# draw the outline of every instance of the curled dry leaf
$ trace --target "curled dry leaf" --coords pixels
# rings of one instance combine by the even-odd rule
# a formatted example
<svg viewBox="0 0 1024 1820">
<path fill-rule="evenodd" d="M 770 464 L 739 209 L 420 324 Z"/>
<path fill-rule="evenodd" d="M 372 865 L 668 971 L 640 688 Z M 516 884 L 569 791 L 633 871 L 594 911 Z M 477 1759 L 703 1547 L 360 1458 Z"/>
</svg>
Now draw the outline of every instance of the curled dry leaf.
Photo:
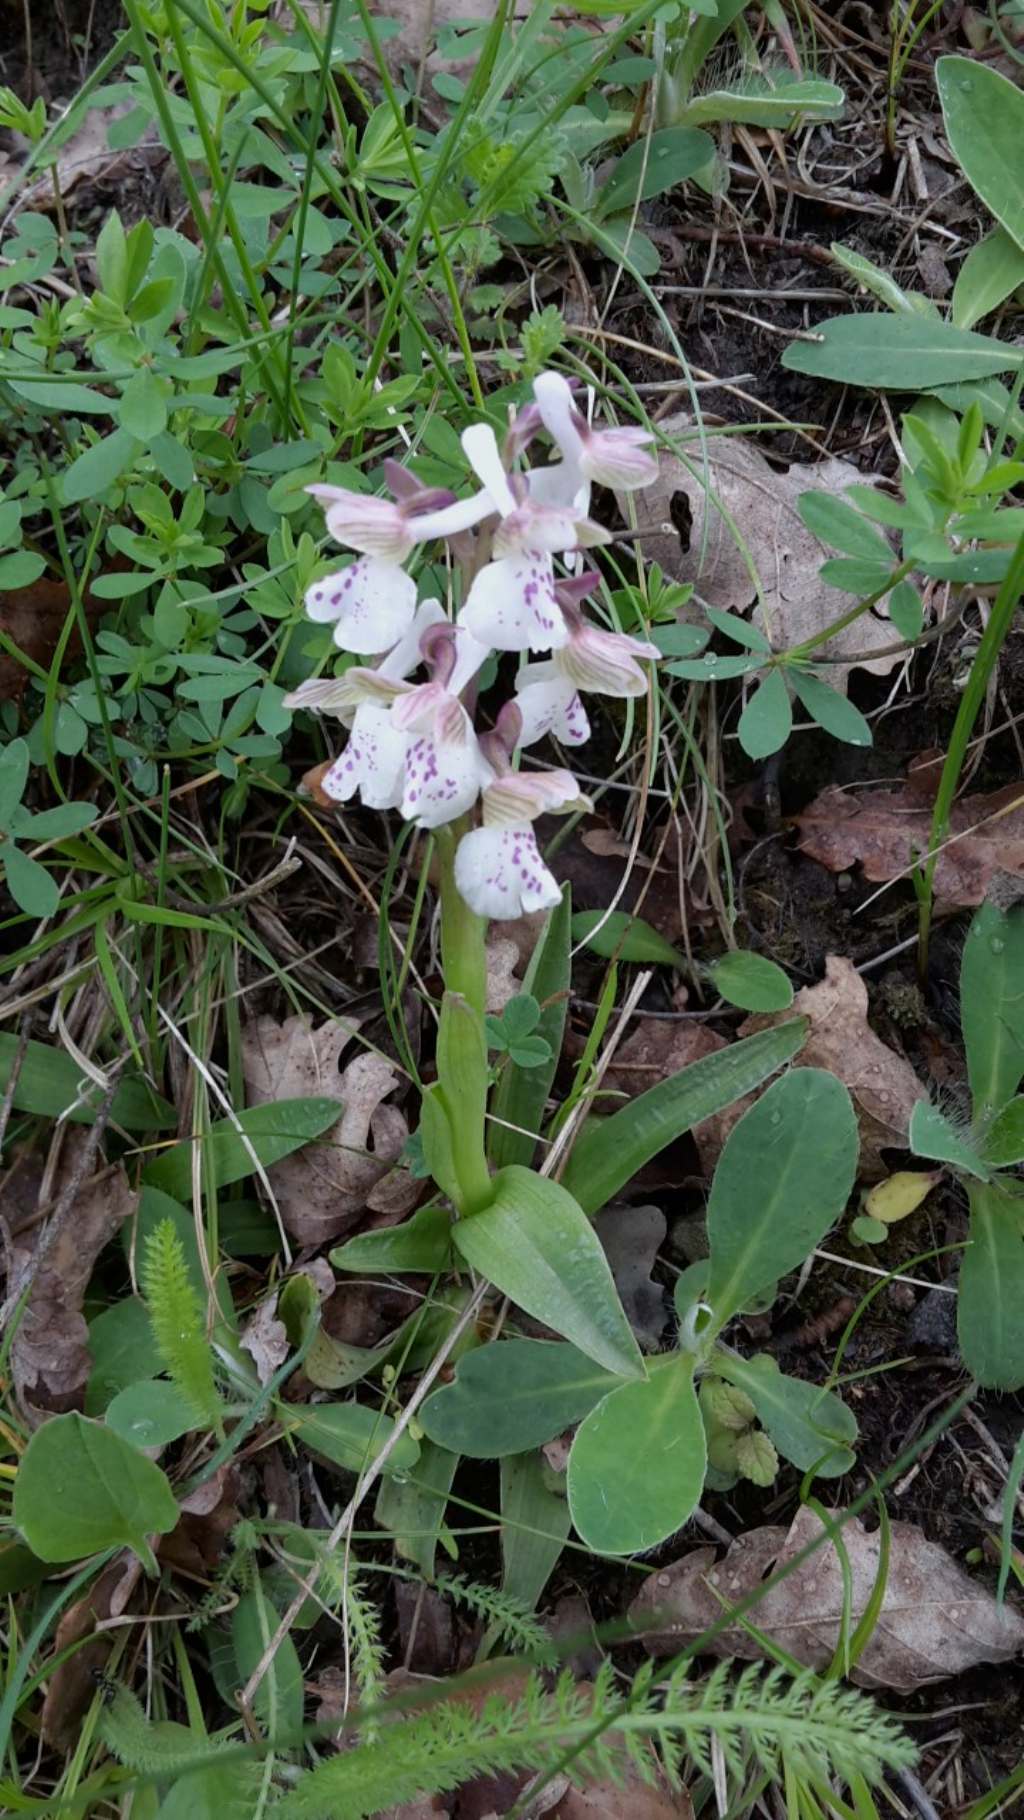
<svg viewBox="0 0 1024 1820">
<path fill-rule="evenodd" d="M 278 1295 L 274 1294 L 257 1308 L 246 1324 L 240 1336 L 240 1345 L 253 1359 L 260 1385 L 266 1386 L 288 1355 L 289 1345 L 287 1331 L 284 1324 L 276 1315 Z"/>
<path fill-rule="evenodd" d="M 70 1215 L 51 1239 L 45 1220 L 36 1224 L 36 1196 L 40 1183 L 38 1163 L 28 1157 L 19 1158 L 5 1185 L 4 1211 L 11 1238 L 10 1281 L 12 1288 L 33 1270 L 37 1244 L 44 1252 L 11 1345 L 11 1371 L 22 1408 L 36 1419 L 81 1408 L 92 1362 L 88 1346 L 88 1329 L 81 1307 L 96 1259 L 138 1202 L 120 1165 L 104 1168 L 78 1188 Z M 60 1163 L 52 1188 L 52 1202 L 58 1204 L 89 1136 L 83 1127 L 70 1127 L 65 1134 Z"/>
<path fill-rule="evenodd" d="M 70 1752 L 76 1741 L 80 1723 L 96 1694 L 95 1675 L 103 1671 L 113 1643 L 105 1638 L 90 1640 L 100 1623 L 123 1614 L 141 1575 L 141 1561 L 132 1551 L 124 1550 L 104 1568 L 83 1596 L 64 1612 L 56 1629 L 53 1654 L 57 1664 L 48 1676 L 41 1720 L 43 1740 L 60 1753 Z M 69 1649 L 72 1653 L 61 1659 Z"/>
<path fill-rule="evenodd" d="M 821 793 L 797 819 L 802 851 L 837 873 L 859 864 L 867 881 L 884 882 L 909 875 L 916 856 L 928 848 L 932 816 L 932 803 L 912 774 L 900 788 L 850 792 L 835 787 Z M 949 836 L 938 855 L 934 877 L 937 910 L 946 912 L 980 905 L 990 894 L 1005 898 L 1007 883 L 1011 886 L 1009 902 L 1020 897 L 1024 878 L 1024 789 L 1018 782 L 990 794 L 968 795 L 953 805 Z"/>
<path fill-rule="evenodd" d="M 206 1578 L 213 1572 L 221 1558 L 228 1535 L 239 1521 L 240 1514 L 237 1504 L 239 1481 L 237 1468 L 230 1463 L 221 1467 L 206 1481 L 181 1501 L 179 1520 L 174 1530 L 159 1540 L 156 1550 L 160 1562 L 196 1578 Z"/>
<path fill-rule="evenodd" d="M 287 1229 L 302 1245 L 315 1246 L 345 1234 L 363 1218 L 373 1190 L 391 1171 L 407 1141 L 409 1127 L 398 1108 L 382 1103 L 398 1084 L 398 1077 L 387 1060 L 369 1051 L 358 1055 L 341 1071 L 340 1058 L 359 1025 L 345 1017 L 315 1029 L 307 1018 L 297 1015 L 280 1024 L 266 1016 L 248 1025 L 243 1036 L 243 1068 L 249 1105 L 299 1097 L 336 1097 L 342 1110 L 337 1124 L 321 1139 L 273 1165 L 268 1172 Z"/>
<path fill-rule="evenodd" d="M 777 651 L 804 641 L 856 604 L 856 597 L 821 583 L 818 573 L 824 561 L 835 553 L 806 530 L 795 507 L 800 493 L 823 490 L 840 497 L 850 484 L 865 484 L 865 477 L 852 465 L 834 457 L 814 465 L 793 463 L 784 474 L 772 467 L 755 445 L 731 436 L 708 444 L 709 482 L 728 518 L 707 495 L 700 444 L 689 441 L 690 465 L 662 452 L 659 479 L 643 493 L 643 523 L 667 527 L 639 539 L 643 557 L 656 562 L 674 579 L 694 583 L 701 598 L 713 607 L 742 614 L 755 607 L 758 591 L 748 563 L 752 559 L 760 579 L 764 604 L 753 615 Z M 867 652 L 899 642 L 892 626 L 884 616 L 868 612 L 821 648 L 827 658 Z M 665 419 L 660 427 L 669 435 L 692 433 L 692 420 L 683 414 Z M 885 675 L 901 661 L 897 655 L 865 661 L 861 667 Z M 845 691 L 852 662 L 828 670 L 831 685 Z M 745 542 L 747 555 L 738 543 L 730 519 Z"/>
<path fill-rule="evenodd" d="M 1000 1607 L 992 1595 L 914 1525 L 894 1521 L 885 1593 L 879 1617 L 850 1677 L 860 1686 L 904 1693 L 963 1672 L 979 1664 L 1007 1661 L 1024 1647 L 1024 1619 L 1009 1605 Z M 722 1614 L 723 1602 L 738 1602 L 825 1532 L 819 1515 L 804 1505 L 788 1531 L 775 1526 L 756 1530 L 732 1544 L 718 1564 L 713 1549 L 700 1547 L 652 1576 L 630 1608 L 630 1620 L 653 1655 L 671 1655 L 694 1641 Z M 831 1662 L 839 1637 L 844 1601 L 843 1564 L 832 1542 L 825 1540 L 779 1584 L 766 1591 L 749 1615 L 754 1624 L 804 1665 L 820 1670 Z M 855 1627 L 871 1600 L 878 1573 L 880 1537 L 852 1518 L 841 1531 L 851 1579 L 850 1625 Z M 754 1659 L 761 1653 L 748 1631 L 739 1624 L 724 1628 L 707 1647 L 715 1655 Z"/>
<path fill-rule="evenodd" d="M 794 1065 L 821 1068 L 833 1073 L 848 1087 L 857 1112 L 861 1144 L 859 1169 L 862 1176 L 875 1177 L 888 1173 L 881 1152 L 884 1147 L 904 1147 L 908 1140 L 909 1120 L 915 1104 L 928 1096 L 909 1063 L 880 1040 L 868 1023 L 868 996 L 866 986 L 851 962 L 843 956 L 827 956 L 825 979 L 815 986 L 801 989 L 787 1012 L 750 1017 L 737 1033 L 743 1037 L 800 1014 L 810 1018 L 809 1036 Z M 743 1107 L 730 1109 L 733 1122 Z"/>
</svg>

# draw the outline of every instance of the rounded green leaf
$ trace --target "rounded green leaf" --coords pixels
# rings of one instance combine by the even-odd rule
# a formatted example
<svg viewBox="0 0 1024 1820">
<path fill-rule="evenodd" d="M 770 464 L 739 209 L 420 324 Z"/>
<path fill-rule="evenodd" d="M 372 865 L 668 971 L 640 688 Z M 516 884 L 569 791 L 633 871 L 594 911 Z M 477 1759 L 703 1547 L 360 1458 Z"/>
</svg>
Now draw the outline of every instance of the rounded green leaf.
<svg viewBox="0 0 1024 1820">
<path fill-rule="evenodd" d="M 457 1453 L 474 1458 L 496 1458 L 525 1452 L 546 1442 L 587 1415 L 619 1380 L 569 1344 L 522 1339 L 482 1346 L 459 1359 L 454 1381 L 429 1396 L 419 1413 L 419 1422 L 429 1439 Z"/>
<path fill-rule="evenodd" d="M 45 917 L 53 914 L 60 901 L 59 889 L 55 880 L 43 865 L 24 853 L 10 841 L 3 843 L 2 855 L 6 876 L 7 888 L 18 907 L 28 915 Z"/>
<path fill-rule="evenodd" d="M 509 1165 L 493 1178 L 494 1195 L 490 1205 L 453 1226 L 454 1243 L 466 1261 L 518 1305 L 610 1371 L 630 1378 L 644 1375 L 643 1359 L 621 1305 L 604 1251 L 584 1211 L 563 1186 L 520 1165 Z"/>
<path fill-rule="evenodd" d="M 53 1562 L 70 1562 L 116 1545 L 133 1549 L 148 1567 L 154 1565 L 148 1535 L 168 1533 L 178 1523 L 178 1506 L 165 1474 L 126 1440 L 103 1426 L 74 1413 L 50 1419 L 33 1434 L 19 1467 L 14 1491 L 14 1520 L 25 1541 L 39 1558 Z"/>
<path fill-rule="evenodd" d="M 65 504 L 77 503 L 101 497 L 131 464 L 140 447 L 138 439 L 126 428 L 118 428 L 83 451 L 64 472 L 62 478 L 62 493 Z"/>
<path fill-rule="evenodd" d="M 711 1262 L 707 1296 L 720 1326 L 786 1272 L 799 1266 L 820 1242 L 844 1208 L 853 1185 L 858 1152 L 857 1122 L 847 1088 L 833 1075 L 813 1068 L 798 1068 L 772 1084 L 730 1132 L 715 1173 L 708 1208 L 708 1237 Z"/>
<path fill-rule="evenodd" d="M 636 142 L 618 161 L 607 184 L 596 199 L 596 211 L 599 216 L 609 215 L 623 209 L 630 209 L 639 200 L 648 200 L 677 185 L 711 163 L 715 156 L 715 142 L 705 133 L 692 128 L 668 127 Z"/>
<path fill-rule="evenodd" d="M 788 1008 L 793 1003 L 793 987 L 783 969 L 766 957 L 750 952 L 737 951 L 729 953 L 710 965 L 707 971 L 716 990 L 727 1002 L 752 1012 L 770 1012 Z"/>
<path fill-rule="evenodd" d="M 645 1380 L 621 1385 L 599 1403 L 578 1429 L 569 1458 L 567 1484 L 570 1512 L 578 1534 L 588 1547 L 605 1554 L 622 1555 L 650 1549 L 683 1525 L 700 1499 L 706 1471 L 706 1434 L 694 1387 L 692 1357 L 678 1355 Z"/>
<path fill-rule="evenodd" d="M 108 1406 L 105 1419 L 107 1428 L 137 1448 L 144 1449 L 167 1445 L 197 1427 L 195 1413 L 173 1383 L 154 1379 L 136 1383 L 119 1392 Z"/>
</svg>

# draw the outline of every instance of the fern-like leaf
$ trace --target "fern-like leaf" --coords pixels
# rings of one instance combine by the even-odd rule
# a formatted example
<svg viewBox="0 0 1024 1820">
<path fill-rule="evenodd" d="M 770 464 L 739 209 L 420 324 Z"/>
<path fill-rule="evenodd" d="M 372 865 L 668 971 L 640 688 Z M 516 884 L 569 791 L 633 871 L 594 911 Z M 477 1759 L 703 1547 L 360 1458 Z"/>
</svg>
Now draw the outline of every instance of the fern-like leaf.
<svg viewBox="0 0 1024 1820">
<path fill-rule="evenodd" d="M 548 1634 L 531 1609 L 523 1602 L 501 1589 L 479 1584 L 462 1575 L 441 1577 L 438 1581 L 438 1588 L 481 1618 L 491 1627 L 491 1641 L 527 1655 L 539 1663 L 550 1663 L 557 1660 L 557 1653 Z"/>
<path fill-rule="evenodd" d="M 790 1773 L 804 1783 L 857 1776 L 870 1786 L 889 1769 L 911 1765 L 916 1751 L 894 1722 L 863 1695 L 807 1673 L 788 1680 L 782 1671 L 753 1665 L 734 1681 L 723 1664 L 705 1683 L 691 1683 L 680 1671 L 659 1691 L 645 1672 L 626 1696 L 620 1694 L 607 1664 L 589 1693 L 578 1688 L 566 1672 L 549 1694 L 536 1674 L 530 1676 L 521 1699 L 513 1703 L 496 1695 L 477 1707 L 447 1700 L 420 1714 L 385 1724 L 378 1739 L 324 1762 L 287 1795 L 275 1811 L 279 1820 L 360 1820 L 423 1794 L 448 1792 L 475 1775 L 514 1770 L 546 1770 L 573 1749 L 572 1774 L 578 1778 L 622 1781 L 627 1770 L 649 1782 L 662 1772 L 678 1782 L 684 1752 L 694 1765 L 709 1772 L 711 1739 L 718 1743 L 727 1766 L 738 1777 L 750 1755 L 770 1777 Z"/>
<path fill-rule="evenodd" d="M 203 1307 L 189 1277 L 185 1251 L 172 1219 L 161 1220 L 146 1241 L 141 1278 L 159 1360 L 199 1420 L 222 1435 L 221 1408 L 214 1377 L 212 1352 L 205 1331 Z"/>
</svg>

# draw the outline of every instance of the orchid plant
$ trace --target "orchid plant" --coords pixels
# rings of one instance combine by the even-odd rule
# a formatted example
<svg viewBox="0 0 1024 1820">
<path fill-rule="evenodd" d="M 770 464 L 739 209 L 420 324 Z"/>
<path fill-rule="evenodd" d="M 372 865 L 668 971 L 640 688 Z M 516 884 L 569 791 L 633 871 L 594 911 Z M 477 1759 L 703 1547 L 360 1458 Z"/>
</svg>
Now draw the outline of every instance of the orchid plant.
<svg viewBox="0 0 1024 1820">
<path fill-rule="evenodd" d="M 328 534 L 358 557 L 312 583 L 305 600 L 310 619 L 333 627 L 334 644 L 360 660 L 339 676 L 310 679 L 285 704 L 338 718 L 349 734 L 338 757 L 314 776 L 326 800 L 392 811 L 434 836 L 438 856 L 445 986 L 437 1048 L 438 1081 L 424 1092 L 421 1128 L 426 1165 L 459 1216 L 452 1236 L 466 1259 L 513 1299 L 613 1370 L 643 1377 L 644 1366 L 589 1219 L 560 1185 L 514 1163 L 491 1174 L 486 1145 L 487 1044 L 485 1014 L 487 922 L 559 906 L 562 893 L 539 851 L 534 825 L 540 816 L 589 806 L 570 770 L 521 768 L 520 754 L 549 735 L 566 748 L 581 745 L 591 732 L 582 697 L 591 692 L 623 698 L 644 695 L 656 646 L 588 622 L 583 605 L 601 578 L 582 567 L 582 552 L 609 541 L 612 534 L 588 516 L 593 483 L 625 491 L 649 484 L 658 473 L 649 431 L 633 427 L 594 427 L 584 415 L 566 378 L 548 371 L 535 380 L 533 401 L 516 415 L 502 448 L 488 423 L 472 424 L 462 434 L 462 448 L 479 486 L 465 499 L 425 485 L 397 462 L 385 463 L 390 500 L 322 484 L 309 489 L 323 506 Z M 406 564 L 416 549 L 446 542 L 461 582 L 461 605 L 453 620 L 434 597 L 421 600 Z M 493 653 L 521 655 L 513 692 L 495 714 L 482 718 L 477 702 L 480 671 Z M 546 433 L 559 458 L 533 469 L 522 466 L 524 450 Z"/>
</svg>

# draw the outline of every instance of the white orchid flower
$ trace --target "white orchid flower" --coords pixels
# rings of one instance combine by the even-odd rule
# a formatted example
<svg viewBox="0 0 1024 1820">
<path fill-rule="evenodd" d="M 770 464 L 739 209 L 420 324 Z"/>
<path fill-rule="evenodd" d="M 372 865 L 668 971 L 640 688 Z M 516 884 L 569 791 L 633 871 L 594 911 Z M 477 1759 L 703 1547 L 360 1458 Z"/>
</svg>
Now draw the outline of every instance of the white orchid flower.
<svg viewBox="0 0 1024 1820">
<path fill-rule="evenodd" d="M 475 913 L 486 918 L 510 920 L 524 913 L 552 907 L 560 901 L 561 889 L 541 858 L 531 823 L 542 814 L 589 807 L 575 779 L 569 771 L 559 770 L 546 773 L 511 773 L 498 777 L 482 794 L 482 826 L 462 836 L 455 857 L 455 881 L 459 892 Z"/>
<path fill-rule="evenodd" d="M 556 604 L 553 554 L 608 541 L 608 533 L 567 503 L 547 504 L 534 498 L 522 484 L 518 494 L 502 463 L 494 433 L 487 424 L 468 427 L 461 438 L 466 456 L 492 501 L 500 520 L 492 541 L 494 559 L 476 574 L 459 618 L 475 637 L 497 650 L 549 650 L 564 642 L 565 632 Z"/>
<path fill-rule="evenodd" d="M 560 373 L 548 372 L 538 376 L 534 383 L 534 395 L 542 421 L 560 449 L 570 474 L 577 473 L 585 480 L 615 489 L 630 490 L 650 484 L 658 475 L 658 462 L 647 446 L 654 440 L 651 433 L 635 426 L 596 428 L 590 426 L 575 404 L 569 384 Z"/>
</svg>

